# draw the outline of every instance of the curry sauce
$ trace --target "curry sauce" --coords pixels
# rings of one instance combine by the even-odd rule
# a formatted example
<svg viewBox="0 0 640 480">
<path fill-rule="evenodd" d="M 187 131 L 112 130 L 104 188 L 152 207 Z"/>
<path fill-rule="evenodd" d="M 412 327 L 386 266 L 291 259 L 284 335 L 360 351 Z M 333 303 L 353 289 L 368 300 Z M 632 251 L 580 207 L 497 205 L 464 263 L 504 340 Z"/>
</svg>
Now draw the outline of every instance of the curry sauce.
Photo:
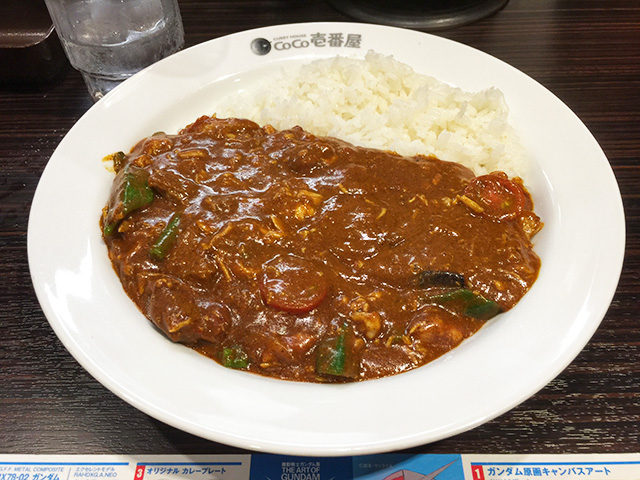
<svg viewBox="0 0 640 480">
<path fill-rule="evenodd" d="M 281 379 L 311 382 L 357 381 L 392 375 L 419 367 L 446 353 L 479 329 L 488 319 L 513 307 L 535 282 L 541 265 L 530 239 L 543 226 L 521 181 L 498 172 L 476 178 L 467 167 L 429 157 L 405 157 L 388 152 L 358 147 L 337 139 L 316 137 L 297 127 L 283 132 L 242 119 L 221 119 L 205 116 L 175 135 L 159 133 L 141 141 L 128 153 L 113 156 L 117 174 L 101 222 L 109 256 L 125 290 L 145 316 L 172 340 L 182 343 L 228 367 Z"/>
</svg>

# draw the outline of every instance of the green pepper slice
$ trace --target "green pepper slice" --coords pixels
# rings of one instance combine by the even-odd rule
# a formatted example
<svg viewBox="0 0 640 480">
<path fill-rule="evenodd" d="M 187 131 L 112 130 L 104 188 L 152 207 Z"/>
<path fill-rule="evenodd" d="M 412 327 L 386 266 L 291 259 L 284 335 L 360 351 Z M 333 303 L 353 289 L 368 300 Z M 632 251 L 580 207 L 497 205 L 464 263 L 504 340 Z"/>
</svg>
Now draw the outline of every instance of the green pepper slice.
<svg viewBox="0 0 640 480">
<path fill-rule="evenodd" d="M 175 212 L 163 230 L 150 249 L 149 254 L 152 258 L 159 261 L 165 258 L 175 243 L 178 236 L 181 218 L 181 213 Z"/>
<path fill-rule="evenodd" d="M 116 152 L 104 157 L 103 161 L 107 162 L 110 161 L 113 163 L 113 167 L 116 172 L 119 172 L 123 166 L 126 159 L 126 154 L 121 151 Z"/>
<path fill-rule="evenodd" d="M 115 191 L 103 219 L 103 232 L 106 237 L 115 233 L 121 221 L 130 213 L 151 203 L 154 198 L 154 194 L 148 183 L 148 173 L 144 170 L 128 164 L 118 173 L 114 183 L 115 187 Z"/>
<path fill-rule="evenodd" d="M 359 372 L 359 364 L 353 350 L 353 336 L 345 326 L 337 336 L 326 339 L 318 345 L 316 353 L 316 373 L 323 376 L 337 377 L 347 379 L 357 379 Z"/>
<path fill-rule="evenodd" d="M 148 175 L 146 171 L 141 169 L 134 169 L 130 167 L 125 167 L 124 174 L 124 180 L 122 201 L 125 216 L 132 211 L 145 206 L 152 202 L 154 197 L 151 189 L 148 184 Z"/>
<path fill-rule="evenodd" d="M 461 312 L 470 317 L 482 320 L 488 320 L 493 317 L 502 312 L 501 308 L 495 301 L 487 299 L 481 295 L 475 293 L 467 289 L 461 288 L 446 293 L 428 296 L 426 300 L 431 303 L 435 303 L 441 305 L 450 305 L 455 309 L 461 310 Z"/>
<path fill-rule="evenodd" d="M 246 368 L 249 364 L 249 358 L 246 352 L 241 347 L 236 345 L 237 346 L 227 347 L 223 348 L 222 355 L 222 365 L 228 368 L 239 369 Z"/>
</svg>

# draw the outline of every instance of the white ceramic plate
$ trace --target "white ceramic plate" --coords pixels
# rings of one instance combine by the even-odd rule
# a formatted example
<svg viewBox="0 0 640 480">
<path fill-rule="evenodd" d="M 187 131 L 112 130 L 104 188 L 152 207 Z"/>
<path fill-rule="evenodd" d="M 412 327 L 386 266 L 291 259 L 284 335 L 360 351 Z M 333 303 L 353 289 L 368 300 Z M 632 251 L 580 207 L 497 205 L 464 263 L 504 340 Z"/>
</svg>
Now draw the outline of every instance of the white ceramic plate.
<svg viewBox="0 0 640 480">
<path fill-rule="evenodd" d="M 260 451 L 305 455 L 350 455 L 383 452 L 420 445 L 460 433 L 500 415 L 531 396 L 562 371 L 584 347 L 605 315 L 618 281 L 624 252 L 624 217 L 619 190 L 605 155 L 585 126 L 561 101 L 525 74 L 482 52 L 438 37 L 407 30 L 361 24 L 329 23 L 278 26 L 234 34 L 193 47 L 158 63 L 125 82 L 90 109 L 61 142 L 44 171 L 33 202 L 28 233 L 28 250 L 32 279 L 44 312 L 65 347 L 102 384 L 138 409 L 177 428 L 219 442 Z M 537 283 L 516 308 L 496 318 L 457 349 L 425 367 L 393 377 L 349 385 L 300 384 L 264 378 L 224 368 L 185 347 L 169 342 L 144 318 L 126 296 L 109 262 L 97 223 L 113 178 L 99 160 L 108 153 L 128 149 L 138 140 L 157 130 L 176 132 L 202 114 L 211 114 L 209 102 L 221 95 L 231 95 L 279 67 L 335 55 L 363 57 L 370 48 L 409 64 L 415 69 L 470 91 L 495 86 L 502 90 L 511 109 L 511 121 L 535 160 L 527 182 L 546 227 L 534 240 L 543 265 Z M 352 42 L 332 46 L 311 41 L 316 33 L 341 35 Z M 250 48 L 257 37 L 270 42 L 271 50 L 261 55 Z"/>
</svg>

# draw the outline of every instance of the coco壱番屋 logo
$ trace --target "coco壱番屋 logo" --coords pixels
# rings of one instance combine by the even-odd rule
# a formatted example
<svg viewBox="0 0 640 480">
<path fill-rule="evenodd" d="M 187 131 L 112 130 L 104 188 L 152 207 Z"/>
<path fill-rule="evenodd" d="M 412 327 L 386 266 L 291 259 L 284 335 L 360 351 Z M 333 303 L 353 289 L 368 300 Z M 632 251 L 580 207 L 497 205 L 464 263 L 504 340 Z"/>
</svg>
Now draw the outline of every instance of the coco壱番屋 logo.
<svg viewBox="0 0 640 480">
<path fill-rule="evenodd" d="M 319 48 L 361 48 L 362 38 L 361 34 L 346 34 L 341 32 L 327 33 L 322 33 L 318 32 L 310 35 L 305 34 L 277 37 L 271 40 L 259 37 L 252 40 L 250 46 L 253 53 L 261 56 L 266 55 L 273 50 L 278 51 L 283 51 L 295 49 L 303 49 L 312 47 Z"/>
</svg>

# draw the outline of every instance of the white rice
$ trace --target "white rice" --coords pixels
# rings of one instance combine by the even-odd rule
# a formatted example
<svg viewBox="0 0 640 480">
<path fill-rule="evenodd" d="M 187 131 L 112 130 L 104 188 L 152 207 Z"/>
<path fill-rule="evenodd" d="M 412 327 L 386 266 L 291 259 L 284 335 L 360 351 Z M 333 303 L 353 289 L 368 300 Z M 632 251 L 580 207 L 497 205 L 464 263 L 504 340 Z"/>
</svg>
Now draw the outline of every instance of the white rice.
<svg viewBox="0 0 640 480">
<path fill-rule="evenodd" d="M 470 168 L 478 175 L 498 170 L 521 177 L 526 165 L 524 150 L 517 135 L 508 122 L 508 109 L 502 92 L 495 88 L 470 93 L 416 72 L 409 66 L 397 61 L 392 57 L 369 52 L 364 60 L 342 57 L 314 61 L 292 71 L 288 70 L 266 79 L 258 86 L 217 105 L 216 114 L 220 117 L 245 117 L 262 125 L 269 124 L 280 130 L 298 125 L 315 135 L 336 137 L 358 145 L 394 151 L 403 155 L 433 155 L 443 160 L 458 162 Z"/>
</svg>

